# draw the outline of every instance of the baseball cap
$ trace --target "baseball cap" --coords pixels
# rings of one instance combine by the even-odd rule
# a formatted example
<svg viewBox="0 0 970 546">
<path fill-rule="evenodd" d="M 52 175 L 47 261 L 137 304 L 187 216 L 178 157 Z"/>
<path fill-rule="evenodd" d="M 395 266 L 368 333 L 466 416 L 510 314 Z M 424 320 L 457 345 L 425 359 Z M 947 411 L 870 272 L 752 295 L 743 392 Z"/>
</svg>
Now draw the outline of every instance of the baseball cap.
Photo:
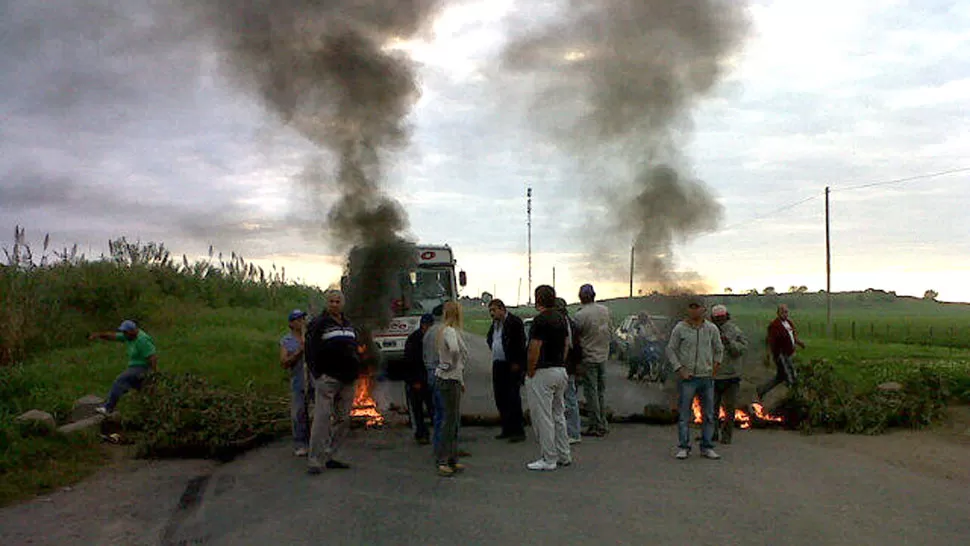
<svg viewBox="0 0 970 546">
<path fill-rule="evenodd" d="M 429 325 L 434 323 L 434 317 L 431 313 L 426 313 L 421 316 L 420 320 L 420 324 L 424 325 L 427 324 Z"/>
<path fill-rule="evenodd" d="M 687 298 L 687 307 L 706 307 L 703 297 L 692 296 Z"/>
<path fill-rule="evenodd" d="M 587 297 L 595 298 L 595 292 L 593 286 L 590 284 L 584 284 L 580 287 L 579 294 L 581 298 Z"/>
<path fill-rule="evenodd" d="M 711 312 L 711 317 L 719 317 L 726 316 L 728 313 L 726 306 L 718 304 L 712 307 Z"/>
<path fill-rule="evenodd" d="M 117 329 L 118 332 L 130 332 L 138 329 L 137 325 L 134 321 L 130 320 L 124 320 Z"/>
<path fill-rule="evenodd" d="M 306 313 L 298 309 L 295 309 L 289 313 L 288 318 L 289 321 L 293 321 L 307 316 Z"/>
</svg>

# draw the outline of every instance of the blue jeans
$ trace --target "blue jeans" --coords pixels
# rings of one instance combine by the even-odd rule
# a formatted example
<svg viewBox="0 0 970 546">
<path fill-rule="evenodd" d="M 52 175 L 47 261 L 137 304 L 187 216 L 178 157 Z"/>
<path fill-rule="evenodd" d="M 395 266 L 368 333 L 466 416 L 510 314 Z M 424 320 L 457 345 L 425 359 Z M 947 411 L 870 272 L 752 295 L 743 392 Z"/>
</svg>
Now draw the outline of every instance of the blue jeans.
<svg viewBox="0 0 970 546">
<path fill-rule="evenodd" d="M 295 448 L 309 448 L 309 425 L 308 402 L 315 397 L 315 389 L 313 380 L 305 381 L 303 364 L 299 364 L 292 370 L 291 383 L 291 415 L 294 444 Z M 306 390 L 303 389 L 306 384 Z"/>
<path fill-rule="evenodd" d="M 432 408 L 433 412 L 432 419 L 432 445 L 437 455 L 441 441 L 441 434 L 444 415 L 444 403 L 437 385 L 437 379 L 434 369 L 427 369 L 428 375 L 428 384 L 432 394 Z"/>
<path fill-rule="evenodd" d="M 104 407 L 109 412 L 113 411 L 122 396 L 132 389 L 139 389 L 143 382 L 145 376 L 150 372 L 150 368 L 139 366 L 131 366 L 117 376 L 109 392 L 108 399 Z"/>
<path fill-rule="evenodd" d="M 578 394 L 574 376 L 570 375 L 568 378 L 568 384 L 565 393 L 565 414 L 567 429 L 567 436 L 571 439 L 577 439 L 581 437 L 581 420 L 578 401 Z"/>
<path fill-rule="evenodd" d="M 689 426 L 693 418 L 692 406 L 695 396 L 700 398 L 703 417 L 701 450 L 713 449 L 713 435 L 715 426 L 714 403 L 714 380 L 710 377 L 693 377 L 686 380 L 681 379 L 678 386 L 679 394 L 679 411 L 678 422 L 679 448 L 690 450 L 690 441 Z"/>
</svg>

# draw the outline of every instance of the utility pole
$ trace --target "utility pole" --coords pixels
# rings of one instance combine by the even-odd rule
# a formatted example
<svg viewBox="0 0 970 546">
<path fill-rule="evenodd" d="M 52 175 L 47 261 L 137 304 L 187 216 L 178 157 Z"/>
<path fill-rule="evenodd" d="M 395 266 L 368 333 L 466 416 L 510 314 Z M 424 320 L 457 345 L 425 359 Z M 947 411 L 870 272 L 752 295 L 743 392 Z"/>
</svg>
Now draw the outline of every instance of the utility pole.
<svg viewBox="0 0 970 546">
<path fill-rule="evenodd" d="M 634 270 L 635 245 L 631 246 L 630 263 L 630 268 L 629 291 L 629 296 L 632 300 L 633 296 Z"/>
<path fill-rule="evenodd" d="M 520 306 L 521 302 L 521 293 L 522 279 L 520 276 L 518 283 L 516 307 Z"/>
<path fill-rule="evenodd" d="M 556 287 L 556 270 L 555 266 L 553 266 L 552 271 L 552 284 L 554 291 Z"/>
<path fill-rule="evenodd" d="M 827 337 L 831 337 L 832 331 L 831 291 L 831 250 L 830 227 L 830 208 L 829 203 L 830 187 L 825 187 L 825 224 L 826 246 L 826 302 L 827 320 L 826 333 Z"/>
<path fill-rule="evenodd" d="M 531 217 L 532 209 L 531 205 L 532 197 L 532 188 L 528 186 L 527 193 L 527 220 L 528 242 L 528 292 L 527 296 L 529 306 L 532 302 L 531 298 L 532 296 L 532 260 Z"/>
</svg>

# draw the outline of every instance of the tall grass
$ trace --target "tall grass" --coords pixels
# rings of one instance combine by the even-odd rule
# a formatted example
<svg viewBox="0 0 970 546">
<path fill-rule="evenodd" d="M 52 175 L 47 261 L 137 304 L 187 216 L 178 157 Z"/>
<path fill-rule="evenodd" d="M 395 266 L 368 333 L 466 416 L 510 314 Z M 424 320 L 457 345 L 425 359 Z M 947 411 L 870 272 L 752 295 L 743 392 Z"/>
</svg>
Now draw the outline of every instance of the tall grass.
<svg viewBox="0 0 970 546">
<path fill-rule="evenodd" d="M 33 354 L 82 343 L 89 331 L 112 327 L 123 318 L 133 319 L 151 330 L 168 329 L 193 309 L 232 307 L 274 309 L 302 306 L 321 298 L 318 289 L 286 282 L 285 269 L 265 271 L 232 252 L 227 258 L 210 247 L 208 260 L 191 261 L 184 255 L 175 261 L 163 244 L 130 242 L 123 237 L 109 242 L 109 254 L 89 260 L 75 248 L 52 251 L 48 235 L 38 256 L 27 242 L 24 229 L 18 226 L 15 230 L 13 246 L 3 248 L 6 263 L 0 264 L 0 366 L 23 361 Z"/>
</svg>

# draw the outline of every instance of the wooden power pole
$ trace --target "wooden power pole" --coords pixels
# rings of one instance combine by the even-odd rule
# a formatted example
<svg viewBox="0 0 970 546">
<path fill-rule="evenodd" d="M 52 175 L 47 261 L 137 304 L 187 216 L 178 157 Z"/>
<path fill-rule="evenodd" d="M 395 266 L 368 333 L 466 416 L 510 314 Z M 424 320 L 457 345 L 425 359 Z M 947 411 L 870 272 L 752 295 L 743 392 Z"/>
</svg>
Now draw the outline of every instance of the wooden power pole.
<svg viewBox="0 0 970 546">
<path fill-rule="evenodd" d="M 827 337 L 831 337 L 832 331 L 831 285 L 831 250 L 830 227 L 830 187 L 825 187 L 825 225 L 826 247 L 826 309 L 827 313 L 826 332 Z"/>
<path fill-rule="evenodd" d="M 634 263 L 635 249 L 635 245 L 631 246 L 630 263 L 630 268 L 629 291 L 629 298 L 633 298 L 634 271 Z"/>
</svg>

